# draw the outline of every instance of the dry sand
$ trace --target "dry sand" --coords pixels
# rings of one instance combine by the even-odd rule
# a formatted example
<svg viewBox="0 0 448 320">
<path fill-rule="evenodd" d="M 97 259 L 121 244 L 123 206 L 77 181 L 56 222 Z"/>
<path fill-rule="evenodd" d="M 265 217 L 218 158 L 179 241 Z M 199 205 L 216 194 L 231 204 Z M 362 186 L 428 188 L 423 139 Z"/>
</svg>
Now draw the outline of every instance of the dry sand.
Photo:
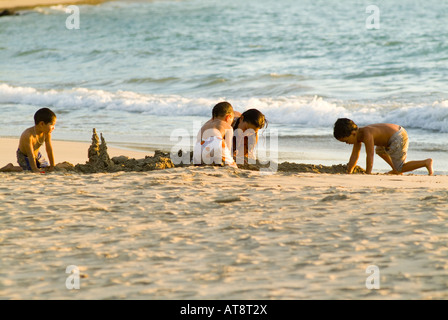
<svg viewBox="0 0 448 320">
<path fill-rule="evenodd" d="M 59 5 L 61 4 L 66 5 L 75 4 L 73 5 L 80 4 L 98 4 L 106 1 L 104 0 L 0 0 L 0 11 L 4 10 L 8 10 L 15 11 L 20 10 L 27 9 L 39 6 L 46 6 Z"/>
<path fill-rule="evenodd" d="M 433 176 L 407 175 L 403 176 L 294 173 L 281 172 L 271 175 L 263 175 L 256 171 L 213 167 L 187 167 L 145 172 L 127 172 L 84 174 L 59 172 L 44 175 L 20 173 L 0 173 L 0 249 L 0 298 L 5 299 L 448 299 L 448 176 Z M 380 272 L 380 290 L 366 289 L 366 267 L 376 265 Z M 80 271 L 80 290 L 68 290 L 66 267 L 76 265 Z M 75 149 L 67 146 L 66 151 L 58 147 L 61 160 L 74 160 L 71 154 Z M 6 163 L 5 152 L 1 150 L 0 164 Z"/>
</svg>

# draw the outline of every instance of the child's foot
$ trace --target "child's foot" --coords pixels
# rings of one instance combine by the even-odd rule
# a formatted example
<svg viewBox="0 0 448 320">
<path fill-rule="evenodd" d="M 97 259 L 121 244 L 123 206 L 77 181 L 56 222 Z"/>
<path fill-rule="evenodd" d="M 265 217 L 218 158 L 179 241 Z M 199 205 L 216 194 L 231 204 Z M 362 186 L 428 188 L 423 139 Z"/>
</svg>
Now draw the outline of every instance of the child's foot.
<svg viewBox="0 0 448 320">
<path fill-rule="evenodd" d="M 392 171 L 387 172 L 387 174 L 394 175 L 400 175 L 403 173 L 395 170 L 390 170 Z"/>
<path fill-rule="evenodd" d="M 12 163 L 7 164 L 5 167 L 4 167 L 0 169 L 0 172 L 19 172 L 23 170 L 19 167 L 15 167 Z"/>
<path fill-rule="evenodd" d="M 433 161 L 430 157 L 429 159 L 426 159 L 426 163 L 425 165 L 428 171 L 428 175 L 433 175 Z"/>
</svg>

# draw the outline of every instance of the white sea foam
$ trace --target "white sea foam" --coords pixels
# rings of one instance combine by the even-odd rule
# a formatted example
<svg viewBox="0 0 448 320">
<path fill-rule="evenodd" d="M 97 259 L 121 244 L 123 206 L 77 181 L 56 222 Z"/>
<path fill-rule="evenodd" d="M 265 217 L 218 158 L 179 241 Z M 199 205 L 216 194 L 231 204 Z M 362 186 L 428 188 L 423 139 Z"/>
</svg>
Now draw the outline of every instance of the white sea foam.
<svg viewBox="0 0 448 320">
<path fill-rule="evenodd" d="M 59 14 L 61 13 L 65 13 L 66 11 L 67 6 L 63 5 L 53 5 L 55 6 L 44 7 L 46 6 L 41 7 L 37 7 L 33 8 L 33 11 L 40 13 L 40 14 L 49 15 L 57 13 Z"/>
<path fill-rule="evenodd" d="M 384 122 L 397 123 L 406 127 L 448 132 L 448 100 L 435 102 L 429 105 L 423 105 L 371 104 L 367 105 L 328 101 L 320 97 L 305 97 L 289 96 L 289 97 L 235 99 L 228 99 L 236 110 L 242 111 L 252 108 L 256 108 L 263 112 L 271 123 L 308 126 L 306 127 L 327 127 L 332 126 L 337 118 L 344 117 L 350 118 L 361 125 L 378 122 Z M 29 87 L 16 87 L 5 84 L 0 84 L 0 104 L 24 104 L 39 107 L 46 106 L 65 111 L 76 110 L 101 110 L 148 114 L 159 116 L 200 116 L 209 117 L 214 104 L 225 99 L 197 98 L 185 97 L 178 95 L 143 94 L 129 91 L 120 91 L 112 92 L 82 88 L 77 88 L 61 90 L 40 90 Z"/>
</svg>

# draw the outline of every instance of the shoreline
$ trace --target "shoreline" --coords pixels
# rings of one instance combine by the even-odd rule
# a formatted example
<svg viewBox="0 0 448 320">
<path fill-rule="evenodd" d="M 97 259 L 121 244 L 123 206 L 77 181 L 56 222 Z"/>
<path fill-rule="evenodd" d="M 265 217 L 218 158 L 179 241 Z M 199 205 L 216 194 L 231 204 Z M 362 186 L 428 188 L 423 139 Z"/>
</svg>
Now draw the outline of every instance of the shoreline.
<svg viewBox="0 0 448 320">
<path fill-rule="evenodd" d="M 8 10 L 12 14 L 18 11 L 23 10 L 31 9 L 37 7 L 45 6 L 64 5 L 69 5 L 71 4 L 76 5 L 89 4 L 93 5 L 100 4 L 109 0 L 20 0 L 12 1 L 8 0 L 4 1 L 0 0 L 0 12 Z"/>
</svg>

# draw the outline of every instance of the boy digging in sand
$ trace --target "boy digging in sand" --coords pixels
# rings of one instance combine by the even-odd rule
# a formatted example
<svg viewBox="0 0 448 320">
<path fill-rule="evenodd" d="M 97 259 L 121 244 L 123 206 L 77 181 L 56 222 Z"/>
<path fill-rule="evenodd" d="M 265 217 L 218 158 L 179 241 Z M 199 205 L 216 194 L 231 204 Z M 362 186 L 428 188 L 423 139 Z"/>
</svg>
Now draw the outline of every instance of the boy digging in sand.
<svg viewBox="0 0 448 320">
<path fill-rule="evenodd" d="M 387 162 L 391 166 L 392 170 L 389 174 L 399 174 L 415 170 L 426 166 L 429 175 L 433 174 L 433 159 L 405 162 L 409 143 L 407 133 L 405 129 L 395 124 L 388 124 L 384 123 L 374 124 L 359 128 L 352 120 L 345 118 L 339 118 L 334 125 L 334 136 L 337 140 L 349 144 L 353 144 L 353 150 L 347 168 L 347 173 L 351 173 L 355 167 L 359 157 L 362 143 L 364 143 L 367 155 L 366 162 L 366 173 L 370 175 L 372 171 L 375 149 L 377 154 Z"/>
<path fill-rule="evenodd" d="M 193 160 L 195 165 L 206 164 L 222 165 L 223 164 L 236 168 L 237 167 L 232 154 L 232 147 L 233 129 L 231 125 L 234 119 L 234 110 L 230 103 L 226 102 L 221 102 L 214 106 L 212 113 L 212 118 L 204 124 L 198 134 L 197 141 L 194 148 L 193 155 Z"/>
<path fill-rule="evenodd" d="M 0 172 L 18 172 L 26 170 L 38 173 L 43 169 L 48 172 L 54 170 L 55 163 L 54 159 L 51 135 L 55 127 L 56 121 L 56 116 L 49 108 L 42 108 L 36 112 L 34 116 L 35 126 L 26 129 L 21 135 L 17 152 L 17 160 L 20 167 L 14 166 L 11 163 L 0 169 Z M 40 147 L 45 143 L 46 150 L 50 163 L 47 162 L 39 151 Z"/>
</svg>

